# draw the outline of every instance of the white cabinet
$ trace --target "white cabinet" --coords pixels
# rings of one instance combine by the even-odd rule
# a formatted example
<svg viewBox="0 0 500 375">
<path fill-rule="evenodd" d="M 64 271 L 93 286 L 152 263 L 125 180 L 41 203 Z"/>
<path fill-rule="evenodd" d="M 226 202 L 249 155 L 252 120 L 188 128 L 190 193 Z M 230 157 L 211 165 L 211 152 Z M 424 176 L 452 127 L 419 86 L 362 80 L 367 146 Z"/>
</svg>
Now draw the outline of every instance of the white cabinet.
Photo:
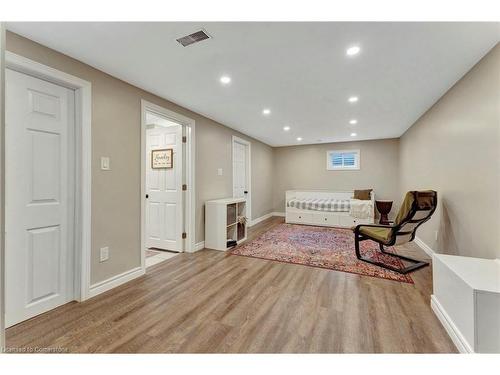
<svg viewBox="0 0 500 375">
<path fill-rule="evenodd" d="M 433 255 L 433 294 L 431 298 L 431 306 L 457 347 L 462 352 L 491 353 L 500 353 L 500 260 L 493 260 L 438 254 Z"/>
<path fill-rule="evenodd" d="M 224 251 L 228 249 L 227 245 L 229 240 L 235 240 L 239 244 L 247 239 L 247 225 L 246 220 L 241 220 L 246 217 L 246 200 L 243 198 L 227 198 L 223 199 L 207 201 L 205 205 L 205 248 Z"/>
</svg>

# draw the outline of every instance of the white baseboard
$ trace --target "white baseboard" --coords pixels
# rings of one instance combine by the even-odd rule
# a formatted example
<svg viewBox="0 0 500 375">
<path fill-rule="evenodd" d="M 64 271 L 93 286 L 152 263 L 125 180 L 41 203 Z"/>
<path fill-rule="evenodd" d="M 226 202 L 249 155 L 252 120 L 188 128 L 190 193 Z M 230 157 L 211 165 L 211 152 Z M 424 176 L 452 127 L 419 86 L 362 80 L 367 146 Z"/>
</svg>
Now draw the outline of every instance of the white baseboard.
<svg viewBox="0 0 500 375">
<path fill-rule="evenodd" d="M 415 237 L 414 241 L 427 255 L 432 258 L 435 251 L 423 241 L 418 237 Z"/>
<path fill-rule="evenodd" d="M 267 214 L 262 216 L 256 219 L 250 221 L 248 226 L 251 227 L 263 221 L 272 217 L 273 215 L 273 213 L 269 213 Z"/>
<path fill-rule="evenodd" d="M 272 212 L 258 218 L 251 221 L 250 222 L 248 226 L 251 227 L 265 220 L 275 216 L 280 217 L 284 217 L 286 213 L 282 212 Z"/>
<path fill-rule="evenodd" d="M 474 352 L 469 344 L 465 338 L 453 322 L 442 306 L 434 295 L 431 295 L 431 307 L 437 317 L 445 329 L 460 353 L 472 353 Z"/>
<path fill-rule="evenodd" d="M 145 272 L 140 266 L 107 279 L 92 285 L 89 290 L 89 298 L 91 298 L 121 285 L 138 277 L 143 276 Z"/>
<path fill-rule="evenodd" d="M 206 242 L 202 241 L 195 244 L 195 251 L 197 251 L 201 250 L 205 248 L 205 243 Z"/>
</svg>

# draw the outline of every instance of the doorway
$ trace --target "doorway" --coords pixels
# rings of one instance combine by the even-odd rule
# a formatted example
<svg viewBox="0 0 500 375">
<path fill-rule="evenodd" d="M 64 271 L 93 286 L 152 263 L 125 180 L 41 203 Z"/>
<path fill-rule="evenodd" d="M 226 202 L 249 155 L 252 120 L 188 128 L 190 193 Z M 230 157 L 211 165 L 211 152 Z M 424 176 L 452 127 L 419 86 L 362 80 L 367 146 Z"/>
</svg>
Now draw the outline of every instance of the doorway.
<svg viewBox="0 0 500 375">
<path fill-rule="evenodd" d="M 239 137 L 233 136 L 232 139 L 232 149 L 233 171 L 233 197 L 240 198 L 245 198 L 247 202 L 246 206 L 247 208 L 247 216 L 250 222 L 251 220 L 251 147 L 251 143 Z"/>
<path fill-rule="evenodd" d="M 177 253 L 185 251 L 194 251 L 194 138 L 194 121 L 178 114 L 143 100 L 142 105 L 142 176 L 141 180 L 142 206 L 141 232 L 142 242 L 141 260 L 144 269 L 149 266 L 170 258 Z"/>
<path fill-rule="evenodd" d="M 182 194 L 184 163 L 182 138 L 183 126 L 162 116 L 146 111 L 146 150 L 147 154 L 146 163 L 146 218 L 145 227 L 147 253 L 146 254 L 146 267 L 153 259 L 162 259 L 162 255 L 169 252 L 179 253 L 183 250 L 182 236 L 184 232 L 183 219 L 183 194 Z"/>
</svg>

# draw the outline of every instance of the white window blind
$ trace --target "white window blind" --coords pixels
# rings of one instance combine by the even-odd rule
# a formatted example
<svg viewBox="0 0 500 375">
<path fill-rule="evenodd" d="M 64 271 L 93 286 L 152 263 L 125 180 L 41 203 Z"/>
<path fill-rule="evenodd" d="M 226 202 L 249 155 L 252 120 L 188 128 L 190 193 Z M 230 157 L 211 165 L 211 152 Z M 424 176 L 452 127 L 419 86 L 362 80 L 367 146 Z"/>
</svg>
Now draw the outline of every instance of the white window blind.
<svg viewBox="0 0 500 375">
<path fill-rule="evenodd" d="M 332 151 L 327 151 L 327 170 L 356 170 L 360 169 L 360 154 L 359 150 L 345 150 L 339 151 L 336 150 Z"/>
</svg>

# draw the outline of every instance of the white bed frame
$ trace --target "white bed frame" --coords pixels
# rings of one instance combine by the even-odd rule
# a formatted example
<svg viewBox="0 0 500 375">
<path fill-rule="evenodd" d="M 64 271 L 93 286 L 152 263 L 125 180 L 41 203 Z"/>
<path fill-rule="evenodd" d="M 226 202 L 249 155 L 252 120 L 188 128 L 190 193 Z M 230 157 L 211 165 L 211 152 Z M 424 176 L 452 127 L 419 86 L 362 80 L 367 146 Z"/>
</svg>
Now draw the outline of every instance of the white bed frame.
<svg viewBox="0 0 500 375">
<path fill-rule="evenodd" d="M 375 203 L 375 197 L 373 191 L 371 192 L 372 212 L 369 219 L 359 219 L 352 216 L 347 212 L 332 212 L 301 209 L 286 206 L 286 223 L 302 224 L 319 226 L 338 227 L 352 227 L 361 224 L 373 224 L 375 215 L 374 211 Z M 354 191 L 340 191 L 310 190 L 306 191 L 300 190 L 291 190 L 286 191 L 285 204 L 291 199 L 352 199 Z"/>
</svg>

